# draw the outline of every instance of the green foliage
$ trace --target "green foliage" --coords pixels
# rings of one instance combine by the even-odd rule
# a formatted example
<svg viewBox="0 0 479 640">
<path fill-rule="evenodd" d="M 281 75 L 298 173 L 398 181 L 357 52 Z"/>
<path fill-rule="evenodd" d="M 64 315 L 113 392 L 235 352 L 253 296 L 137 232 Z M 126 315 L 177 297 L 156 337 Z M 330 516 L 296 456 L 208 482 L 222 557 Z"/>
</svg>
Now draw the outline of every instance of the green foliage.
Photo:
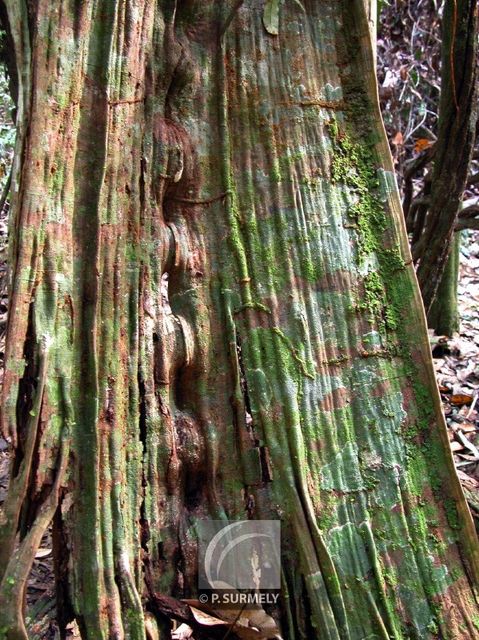
<svg viewBox="0 0 479 640">
<path fill-rule="evenodd" d="M 267 0 L 264 8 L 263 19 L 263 23 L 266 30 L 269 34 L 274 35 L 278 35 L 279 31 L 279 0 Z"/>
<path fill-rule="evenodd" d="M 281 0 L 267 0 L 265 4 L 263 16 L 263 23 L 266 30 L 269 34 L 274 35 L 278 35 L 279 31 L 279 18 L 280 4 Z M 293 0 L 303 11 L 305 10 L 300 0 Z"/>
</svg>

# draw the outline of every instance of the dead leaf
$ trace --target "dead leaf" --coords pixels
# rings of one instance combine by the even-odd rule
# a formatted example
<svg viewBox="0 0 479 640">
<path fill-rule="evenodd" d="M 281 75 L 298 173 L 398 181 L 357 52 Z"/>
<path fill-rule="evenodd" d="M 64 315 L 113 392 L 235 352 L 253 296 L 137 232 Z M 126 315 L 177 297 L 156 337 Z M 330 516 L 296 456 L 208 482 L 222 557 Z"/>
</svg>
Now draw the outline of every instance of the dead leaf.
<svg viewBox="0 0 479 640">
<path fill-rule="evenodd" d="M 172 632 L 171 636 L 172 640 L 186 640 L 192 637 L 193 629 L 186 624 L 182 623 L 177 629 Z"/>
<path fill-rule="evenodd" d="M 44 548 L 39 548 L 35 555 L 36 560 L 37 559 L 39 559 L 44 558 L 50 555 L 52 551 L 52 549 Z"/>
<path fill-rule="evenodd" d="M 471 489 L 475 489 L 479 488 L 479 483 L 476 479 L 472 477 L 460 470 L 457 470 L 457 474 L 461 482 L 467 486 Z"/>
<path fill-rule="evenodd" d="M 414 152 L 419 153 L 430 147 L 433 143 L 431 141 L 425 138 L 420 138 L 416 140 L 414 147 Z"/>
<path fill-rule="evenodd" d="M 225 625 L 229 624 L 228 622 L 219 618 L 213 616 L 205 612 L 190 605 L 190 609 L 196 621 L 202 625 L 206 626 Z"/>
<path fill-rule="evenodd" d="M 472 404 L 473 398 L 472 396 L 464 394 L 455 394 L 451 396 L 449 400 L 453 405 L 458 406 L 468 405 Z"/>
<path fill-rule="evenodd" d="M 476 426 L 472 423 L 468 422 L 463 422 L 460 427 L 463 432 L 466 433 L 473 433 L 477 431 L 477 430 Z"/>
<path fill-rule="evenodd" d="M 391 144 L 398 146 L 402 145 L 404 141 L 403 136 L 403 135 L 399 130 L 394 136 L 391 141 Z"/>
</svg>

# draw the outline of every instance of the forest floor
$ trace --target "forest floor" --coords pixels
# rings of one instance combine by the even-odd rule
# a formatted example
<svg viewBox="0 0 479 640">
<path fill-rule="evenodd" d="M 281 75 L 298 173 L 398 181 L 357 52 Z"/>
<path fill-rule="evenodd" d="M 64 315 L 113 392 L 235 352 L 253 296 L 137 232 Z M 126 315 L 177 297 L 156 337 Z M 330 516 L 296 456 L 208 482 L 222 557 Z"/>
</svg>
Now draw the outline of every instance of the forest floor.
<svg viewBox="0 0 479 640">
<path fill-rule="evenodd" d="M 451 337 L 430 335 L 437 378 L 447 424 L 450 443 L 458 474 L 476 524 L 479 530 L 479 232 L 475 231 L 465 235 L 462 242 L 458 296 L 460 319 L 460 332 Z"/>
<path fill-rule="evenodd" d="M 459 477 L 476 523 L 479 529 L 479 232 L 469 232 L 464 239 L 461 251 L 461 262 L 458 300 L 461 319 L 460 332 L 451 337 L 430 335 L 437 378 L 443 404 L 451 447 Z M 29 636 L 32 640 L 50 640 L 59 638 L 55 617 L 54 577 L 51 538 L 48 532 L 44 537 L 33 566 L 26 595 L 27 601 Z M 0 437 L 0 504 L 4 500 L 8 483 L 9 457 L 7 443 Z M 6 301 L 0 294 L 0 327 L 5 320 Z M 6 234 L 6 225 L 0 220 L 0 241 Z M 72 626 L 70 638 L 79 638 Z M 3 359 L 3 346 L 0 342 L 0 359 Z M 5 269 L 5 264 L 0 262 L 0 272 Z"/>
</svg>

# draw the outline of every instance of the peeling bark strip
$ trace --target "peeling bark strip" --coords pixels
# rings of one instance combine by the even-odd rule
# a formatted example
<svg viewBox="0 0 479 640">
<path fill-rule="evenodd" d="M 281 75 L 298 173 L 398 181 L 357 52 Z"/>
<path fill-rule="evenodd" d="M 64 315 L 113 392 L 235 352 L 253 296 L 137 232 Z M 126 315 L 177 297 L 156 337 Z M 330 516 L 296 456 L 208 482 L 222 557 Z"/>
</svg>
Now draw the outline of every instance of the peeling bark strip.
<svg viewBox="0 0 479 640">
<path fill-rule="evenodd" d="M 41 0 L 34 5 L 8 0 L 23 96 L 14 191 L 12 305 L 9 321 L 1 423 L 16 450 L 10 492 L 1 520 L 0 638 L 26 638 L 21 612 L 25 580 L 41 536 L 56 511 L 53 523 L 62 623 L 74 614 L 84 639 L 146 639 L 144 610 L 156 611 L 159 629 L 169 626 L 158 607 L 158 597 L 191 598 L 196 592 L 195 522 L 202 518 L 280 518 L 283 524 L 282 605 L 273 613 L 286 639 L 477 638 L 477 540 L 454 470 L 434 379 L 421 304 L 412 267 L 387 146 L 377 106 L 373 62 L 364 0 L 268 2 L 277 35 L 263 27 L 265 1 L 90 0 L 80 3 Z M 155 619 L 148 613 L 149 634 Z"/>
</svg>

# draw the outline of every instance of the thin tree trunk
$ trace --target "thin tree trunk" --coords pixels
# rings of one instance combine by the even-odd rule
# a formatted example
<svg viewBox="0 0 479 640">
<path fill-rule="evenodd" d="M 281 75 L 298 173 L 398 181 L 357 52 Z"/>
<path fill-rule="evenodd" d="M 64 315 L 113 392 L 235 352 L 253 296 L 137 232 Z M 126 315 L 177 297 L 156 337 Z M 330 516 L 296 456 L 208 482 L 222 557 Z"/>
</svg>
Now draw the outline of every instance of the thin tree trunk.
<svg viewBox="0 0 479 640">
<path fill-rule="evenodd" d="M 467 182 L 474 143 L 476 138 L 476 126 L 478 115 L 477 61 L 478 43 L 478 13 L 476 0 L 446 0 L 443 19 L 442 81 L 438 137 L 434 152 L 434 167 L 431 186 L 431 200 L 423 230 L 419 228 L 420 235 L 413 246 L 413 258 L 418 263 L 417 274 L 426 311 L 431 308 L 450 250 L 456 222 Z"/>
<path fill-rule="evenodd" d="M 195 524 L 199 519 L 281 519 L 283 536 L 281 606 L 273 611 L 285 639 L 324 639 L 476 637 L 477 539 L 455 472 L 436 388 L 419 292 L 413 271 L 386 138 L 380 120 L 368 23 L 363 0 L 286 2 L 279 5 L 278 29 L 265 18 L 263 1 L 92 0 L 84 3 L 38 1 L 25 28 L 26 4 L 11 0 L 7 4 L 15 35 L 23 101 L 14 205 L 11 305 L 9 317 L 2 419 L 15 453 L 11 486 L 2 517 L 0 624 L 7 638 L 25 638 L 21 613 L 25 581 L 37 543 L 55 503 L 54 537 L 62 620 L 76 616 L 83 639 L 145 639 L 145 609 L 162 594 L 188 598 L 197 591 Z M 18 553 L 22 555 L 22 571 L 15 570 Z"/>
<path fill-rule="evenodd" d="M 445 335 L 452 336 L 454 332 L 459 331 L 460 321 L 458 307 L 458 287 L 460 256 L 460 249 L 461 239 L 460 232 L 456 232 L 453 241 L 452 249 L 447 261 L 446 266 L 440 282 L 434 302 L 428 315 L 428 326 L 436 331 L 437 335 Z"/>
</svg>

